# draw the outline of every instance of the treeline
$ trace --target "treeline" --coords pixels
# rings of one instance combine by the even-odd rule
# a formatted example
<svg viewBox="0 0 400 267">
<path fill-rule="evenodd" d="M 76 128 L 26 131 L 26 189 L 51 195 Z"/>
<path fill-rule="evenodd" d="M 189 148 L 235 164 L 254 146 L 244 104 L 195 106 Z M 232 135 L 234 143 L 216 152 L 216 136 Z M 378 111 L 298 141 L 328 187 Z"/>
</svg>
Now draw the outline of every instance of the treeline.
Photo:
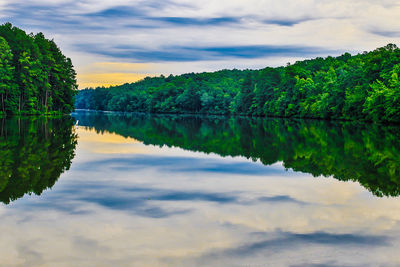
<svg viewBox="0 0 400 267">
<path fill-rule="evenodd" d="M 54 118 L 42 117 L 28 118 L 12 117 L 0 119 L 0 202 L 7 204 L 27 194 L 35 194 L 39 195 L 45 190 L 52 187 L 58 179 L 62 173 L 70 168 L 77 142 L 77 136 L 73 130 L 73 122 L 70 117 Z"/>
<path fill-rule="evenodd" d="M 169 113 L 235 114 L 254 116 L 271 116 L 374 121 L 391 122 L 400 122 L 400 50 L 393 43 L 381 48 L 353 56 L 348 53 L 338 57 L 317 58 L 312 60 L 301 61 L 285 67 L 269 68 L 258 70 L 225 70 L 212 73 L 188 74 L 177 76 L 146 78 L 139 82 L 107 88 L 101 87 L 94 89 L 87 89 L 80 91 L 76 98 L 76 109 L 86 109 L 136 112 Z"/>
<path fill-rule="evenodd" d="M 248 70 L 244 71 L 236 70 L 223 70 L 214 73 L 186 74 L 178 76 L 158 77 L 153 78 L 147 77 L 143 80 L 138 82 L 109 88 L 100 87 L 95 89 L 88 89 L 79 91 L 76 100 L 76 108 L 81 109 L 87 109 L 138 112 L 169 113 L 201 113 L 224 114 L 230 113 L 232 101 L 238 93 L 246 75 L 252 72 Z"/>
<path fill-rule="evenodd" d="M 130 137 L 148 144 L 160 146 L 177 147 L 187 150 L 208 153 L 215 153 L 222 156 L 242 156 L 255 161 L 259 160 L 265 165 L 270 165 L 281 162 L 285 168 L 300 172 L 309 173 L 316 177 L 322 176 L 335 178 L 342 181 L 353 181 L 358 182 L 376 196 L 400 196 L 400 132 L 398 126 L 385 126 L 377 124 L 365 124 L 361 123 L 311 120 L 290 120 L 266 118 L 261 118 L 206 116 L 149 115 L 132 113 L 121 115 L 111 113 L 77 112 L 72 115 L 79 120 L 79 125 L 91 127 L 100 132 L 108 131 L 126 137 Z"/>
<path fill-rule="evenodd" d="M 54 113 L 68 113 L 72 111 L 74 107 L 74 101 L 77 88 L 76 79 L 76 75 L 71 60 L 64 56 L 53 40 L 46 39 L 43 33 L 33 34 L 28 34 L 24 31 L 8 23 L 0 25 L 0 114 L 31 114 Z"/>
</svg>

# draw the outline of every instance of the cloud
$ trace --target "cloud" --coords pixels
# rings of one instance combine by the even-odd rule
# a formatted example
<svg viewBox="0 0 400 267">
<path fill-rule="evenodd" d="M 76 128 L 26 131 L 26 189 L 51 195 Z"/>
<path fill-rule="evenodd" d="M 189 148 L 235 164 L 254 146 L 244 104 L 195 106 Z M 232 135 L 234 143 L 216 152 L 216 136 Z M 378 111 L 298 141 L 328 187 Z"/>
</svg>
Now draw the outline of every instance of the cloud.
<svg viewBox="0 0 400 267">
<path fill-rule="evenodd" d="M 87 17 L 99 17 L 100 19 L 109 18 L 123 18 L 130 17 L 141 16 L 142 12 L 142 11 L 137 9 L 137 8 L 130 6 L 118 6 L 106 9 L 97 12 L 84 14 L 80 16 Z"/>
<path fill-rule="evenodd" d="M 178 46 L 172 47 L 170 46 L 151 49 L 143 47 L 124 45 L 101 47 L 101 45 L 91 44 L 76 44 L 81 49 L 85 49 L 91 53 L 109 57 L 110 58 L 129 58 L 138 62 L 165 62 L 194 61 L 217 60 L 230 58 L 251 59 L 274 57 L 284 57 L 291 56 L 295 57 L 299 56 L 303 57 L 312 55 L 315 56 L 328 53 L 337 53 L 339 52 L 316 47 L 296 46 L 282 45 L 284 46 L 266 45 L 217 46 L 194 47 L 188 46 Z"/>
<path fill-rule="evenodd" d="M 283 0 L 278 2 L 270 0 L 236 0 L 206 1 L 170 0 L 166 1 L 122 0 L 82 0 L 78 1 L 66 0 L 51 1 L 47 0 L 5 0 L 0 3 L 1 17 L 2 22 L 8 21 L 31 32 L 43 31 L 46 36 L 55 40 L 76 65 L 79 70 L 84 64 L 82 57 L 91 62 L 109 61 L 139 63 L 158 62 L 164 75 L 186 72 L 218 70 L 227 66 L 256 68 L 272 65 L 283 65 L 290 61 L 318 56 L 338 55 L 346 51 L 353 52 L 361 52 L 391 43 L 400 42 L 400 35 L 397 30 L 400 26 L 398 15 L 400 11 L 399 2 L 394 0 L 377 1 L 367 0 L 337 0 L 331 1 L 309 0 L 305 1 Z M 105 75 L 100 82 L 87 81 L 86 84 L 115 84 L 112 75 Z M 86 70 L 79 74 L 92 75 L 90 71 Z M 171 65 L 172 62 L 185 64 L 183 68 L 178 64 Z"/>
<path fill-rule="evenodd" d="M 150 17 L 149 20 L 164 22 L 168 24 L 174 25 L 185 26 L 183 27 L 192 26 L 217 26 L 231 24 L 236 24 L 240 23 L 241 19 L 236 17 L 225 17 L 207 18 L 175 17 Z"/>
<path fill-rule="evenodd" d="M 268 24 L 270 24 L 282 26 L 293 26 L 300 23 L 308 21 L 313 20 L 313 18 L 307 18 L 289 19 L 282 18 L 278 19 L 269 19 L 263 20 L 263 23 Z"/>
<path fill-rule="evenodd" d="M 400 37 L 400 31 L 395 31 L 379 30 L 371 30 L 370 33 L 381 36 L 388 37 Z"/>
<path fill-rule="evenodd" d="M 185 48 L 197 52 L 208 52 L 212 53 L 215 57 L 228 57 L 251 58 L 258 58 L 286 56 L 296 56 L 303 55 L 301 56 L 324 53 L 328 52 L 325 50 L 320 48 L 303 46 L 288 46 L 284 45 L 280 46 L 264 45 L 253 45 L 249 46 L 227 46 L 215 47 L 193 48 Z"/>
</svg>

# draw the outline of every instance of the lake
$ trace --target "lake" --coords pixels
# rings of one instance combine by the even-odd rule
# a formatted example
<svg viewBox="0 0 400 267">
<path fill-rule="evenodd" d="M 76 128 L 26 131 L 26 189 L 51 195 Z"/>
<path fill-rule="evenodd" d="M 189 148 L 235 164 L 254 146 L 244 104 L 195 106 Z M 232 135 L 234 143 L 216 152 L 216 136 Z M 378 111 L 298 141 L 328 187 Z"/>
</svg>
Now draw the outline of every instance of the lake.
<svg viewBox="0 0 400 267">
<path fill-rule="evenodd" d="M 207 116 L 188 116 L 129 114 L 105 112 L 75 111 L 71 117 L 55 118 L 16 118 L 2 119 L 0 126 L 0 229 L 2 233 L 0 245 L 0 266 L 379 266 L 396 266 L 400 265 L 400 159 L 400 127 L 326 121 Z"/>
</svg>

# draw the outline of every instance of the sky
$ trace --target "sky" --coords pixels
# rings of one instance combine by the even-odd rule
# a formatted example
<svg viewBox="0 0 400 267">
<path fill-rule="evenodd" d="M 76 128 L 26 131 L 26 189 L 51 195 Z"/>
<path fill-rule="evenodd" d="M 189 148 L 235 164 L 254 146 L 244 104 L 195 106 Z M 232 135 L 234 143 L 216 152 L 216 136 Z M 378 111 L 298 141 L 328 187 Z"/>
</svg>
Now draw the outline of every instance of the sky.
<svg viewBox="0 0 400 267">
<path fill-rule="evenodd" d="M 213 0 L 192 1 L 185 0 L 0 0 L 0 23 L 9 22 L 29 32 L 43 32 L 47 38 L 55 40 L 65 55 L 71 58 L 77 72 L 78 83 L 80 88 L 121 84 L 136 81 L 148 76 L 178 74 L 193 72 L 213 71 L 221 69 L 244 68 L 258 69 L 268 66 L 279 66 L 299 60 L 330 55 L 336 56 L 345 52 L 356 53 L 372 50 L 390 43 L 400 44 L 400 1 L 396 0 Z"/>
</svg>

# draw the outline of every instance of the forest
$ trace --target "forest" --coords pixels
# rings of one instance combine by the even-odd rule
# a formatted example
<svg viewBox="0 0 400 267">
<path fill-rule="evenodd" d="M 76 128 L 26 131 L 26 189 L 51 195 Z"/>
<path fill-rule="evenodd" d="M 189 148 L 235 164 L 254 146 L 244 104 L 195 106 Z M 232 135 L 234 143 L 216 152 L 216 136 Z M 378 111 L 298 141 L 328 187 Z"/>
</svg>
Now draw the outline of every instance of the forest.
<svg viewBox="0 0 400 267">
<path fill-rule="evenodd" d="M 348 53 L 335 57 L 318 58 L 301 61 L 282 67 L 273 68 L 269 67 L 259 70 L 225 70 L 209 73 L 192 73 L 176 76 L 148 77 L 138 82 L 109 87 L 88 88 L 80 91 L 76 97 L 76 109 L 84 109 L 135 112 L 189 114 L 212 114 L 258 116 L 308 118 L 342 120 L 353 120 L 396 123 L 400 121 L 400 49 L 393 43 L 373 51 L 352 55 Z"/>
<path fill-rule="evenodd" d="M 341 181 L 356 181 L 376 196 L 400 196 L 400 156 L 398 152 L 400 148 L 400 133 L 398 125 L 388 125 L 333 121 L 269 118 L 234 116 L 228 118 L 224 116 L 168 115 L 153 115 L 133 113 L 126 114 L 78 111 L 72 115 L 79 120 L 79 125 L 94 129 L 99 133 L 110 132 L 126 137 L 130 137 L 140 141 L 147 145 L 177 147 L 187 150 L 235 157 L 240 156 L 269 165 L 281 162 L 285 168 L 298 172 L 308 173 L 316 177 L 332 177 Z"/>
<path fill-rule="evenodd" d="M 77 90 L 76 75 L 71 60 L 62 54 L 59 48 L 53 40 L 46 39 L 43 33 L 32 34 L 28 34 L 23 30 L 8 23 L 0 25 L 0 114 L 51 114 L 70 113 L 74 108 L 75 95 Z"/>
</svg>

